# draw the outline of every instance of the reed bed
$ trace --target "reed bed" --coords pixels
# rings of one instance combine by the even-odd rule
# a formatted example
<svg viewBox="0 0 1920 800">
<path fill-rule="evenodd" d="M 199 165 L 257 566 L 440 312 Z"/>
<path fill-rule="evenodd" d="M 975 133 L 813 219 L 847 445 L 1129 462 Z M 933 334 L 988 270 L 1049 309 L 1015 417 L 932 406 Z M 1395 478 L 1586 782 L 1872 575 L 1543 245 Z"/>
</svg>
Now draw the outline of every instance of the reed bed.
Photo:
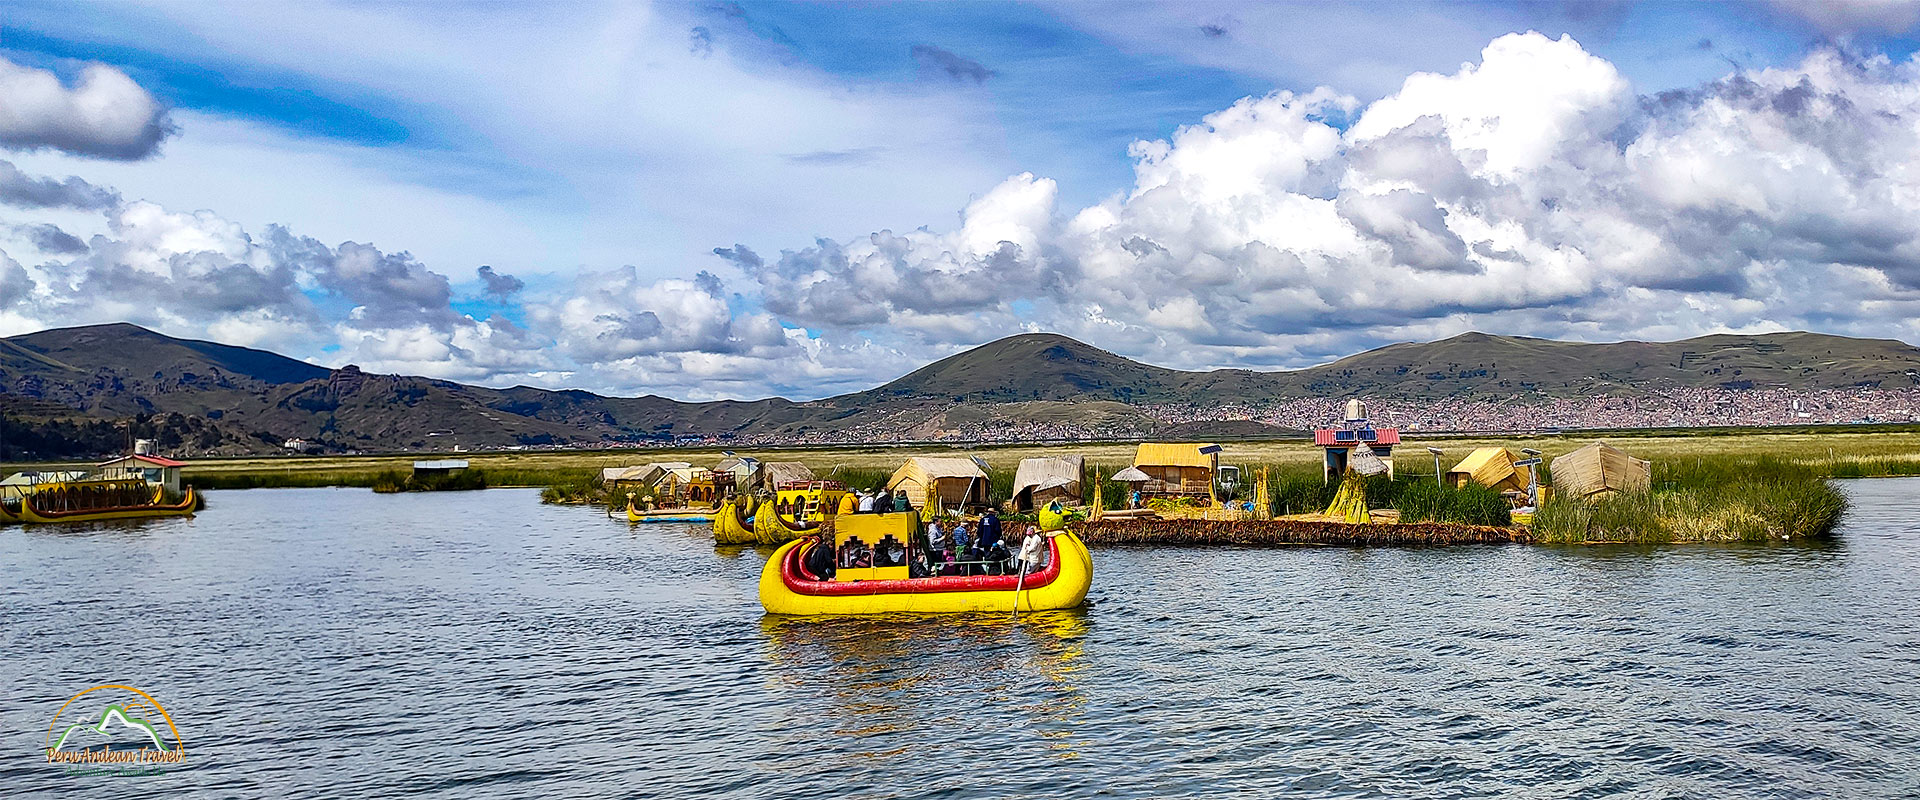
<svg viewBox="0 0 1920 800">
<path fill-rule="evenodd" d="M 1230 522 L 1192 519 L 1155 520 L 1103 519 L 1075 524 L 1074 529 L 1089 544 L 1115 544 L 1181 546 L 1217 545 L 1236 546 L 1299 545 L 1364 546 L 1425 546 L 1530 542 L 1526 529 L 1427 522 L 1396 524 L 1351 524 L 1329 521 L 1295 520 L 1265 520 Z"/>
<path fill-rule="evenodd" d="M 1829 482 L 1821 468 L 1798 462 L 1765 457 L 1753 459 L 1697 459 L 1655 464 L 1653 483 L 1648 491 L 1621 492 L 1587 501 L 1556 496 L 1541 506 L 1530 527 L 1541 542 L 1571 544 L 1772 541 L 1824 538 L 1831 535 L 1848 508 L 1845 496 Z"/>
</svg>

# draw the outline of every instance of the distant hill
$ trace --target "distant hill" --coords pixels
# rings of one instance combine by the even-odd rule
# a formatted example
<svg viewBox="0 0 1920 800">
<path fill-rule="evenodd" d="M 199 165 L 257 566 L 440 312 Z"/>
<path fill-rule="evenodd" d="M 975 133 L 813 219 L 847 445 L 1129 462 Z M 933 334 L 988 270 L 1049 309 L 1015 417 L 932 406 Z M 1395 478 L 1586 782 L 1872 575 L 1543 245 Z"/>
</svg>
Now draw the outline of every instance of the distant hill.
<svg viewBox="0 0 1920 800">
<path fill-rule="evenodd" d="M 1056 334 L 1026 334 L 1002 339 L 935 362 L 883 386 L 852 396 L 871 401 L 906 398 L 990 401 L 1104 399 L 1137 403 L 1176 402 L 1244 402 L 1294 398 L 1363 395 L 1414 399 L 1531 393 L 1553 396 L 1628 394 L 1681 387 L 1827 389 L 1863 386 L 1892 388 L 1920 384 L 1920 349 L 1896 340 L 1861 339 L 1810 333 L 1715 335 L 1667 343 L 1633 342 L 1590 344 L 1475 333 L 1432 342 L 1390 345 L 1311 368 L 1271 373 L 1236 369 L 1188 372 L 1146 365 Z"/>
<path fill-rule="evenodd" d="M 755 437 L 793 442 L 888 438 L 965 438 L 1024 424 L 1040 438 L 1090 427 L 1127 436 L 1224 437 L 1290 434 L 1265 423 L 1151 418 L 1141 406 L 1175 403 L 1201 407 L 1354 396 L 1424 402 L 1448 398 L 1570 397 L 1637 395 L 1680 388 L 1786 389 L 1905 388 L 1920 385 L 1920 349 L 1901 342 L 1805 333 L 1708 336 L 1676 342 L 1577 343 L 1470 333 L 1435 342 L 1392 345 L 1302 370 L 1269 372 L 1232 369 L 1196 373 L 1143 364 L 1064 336 L 1032 333 L 1009 337 L 933 362 L 874 389 L 811 402 L 776 399 L 690 403 L 657 396 L 621 397 L 521 386 L 498 390 L 427 378 L 366 373 L 352 366 L 328 369 L 260 350 L 166 336 L 134 325 L 116 324 L 51 330 L 0 339 L 0 406 L 16 456 L 31 441 L 30 453 L 53 453 L 64 436 L 68 453 L 110 449 L 116 434 L 102 421 L 138 418 L 142 436 L 159 437 L 163 448 L 196 454 L 266 453 L 297 437 L 333 451 L 439 449 L 671 440 L 683 436 Z"/>
</svg>

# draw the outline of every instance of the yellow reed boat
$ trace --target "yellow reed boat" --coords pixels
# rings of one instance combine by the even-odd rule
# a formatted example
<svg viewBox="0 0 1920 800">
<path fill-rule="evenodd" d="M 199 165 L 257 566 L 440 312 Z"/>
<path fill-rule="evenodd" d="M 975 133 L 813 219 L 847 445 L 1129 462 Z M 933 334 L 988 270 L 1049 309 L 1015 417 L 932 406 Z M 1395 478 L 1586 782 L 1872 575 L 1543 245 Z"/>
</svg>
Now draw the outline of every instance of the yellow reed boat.
<svg viewBox="0 0 1920 800">
<path fill-rule="evenodd" d="M 716 515 L 710 510 L 689 508 L 676 508 L 649 510 L 638 509 L 630 496 L 626 511 L 626 519 L 631 523 L 652 523 L 667 522 L 690 523 L 711 523 Z"/>
<path fill-rule="evenodd" d="M 841 615 L 906 612 L 915 613 L 1004 612 L 1074 608 L 1083 603 L 1092 581 L 1092 558 L 1084 543 L 1071 530 L 1046 531 L 1048 559 L 1040 569 L 1029 574 L 910 577 L 908 564 L 920 542 L 918 514 L 902 513 L 840 515 L 831 523 L 835 565 L 831 578 L 813 574 L 807 566 L 810 549 L 826 545 L 823 536 L 809 536 L 783 545 L 767 560 L 759 584 L 759 598 L 768 613 L 792 615 Z"/>
<path fill-rule="evenodd" d="M 757 508 L 753 497 L 746 495 L 736 495 L 727 499 L 715 513 L 713 520 L 714 539 L 717 544 L 751 544 L 756 542 L 755 526 L 760 510 L 771 514 L 764 503 L 756 504 L 763 508 Z"/>
<path fill-rule="evenodd" d="M 147 502 L 93 507 L 79 506 L 60 508 L 62 487 L 55 487 L 22 496 L 18 516 L 19 521 L 29 524 L 80 522 L 182 516 L 189 516 L 198 510 L 198 498 L 191 486 L 187 488 L 182 499 L 175 503 L 163 503 L 163 490 L 155 486 L 151 499 Z"/>
</svg>

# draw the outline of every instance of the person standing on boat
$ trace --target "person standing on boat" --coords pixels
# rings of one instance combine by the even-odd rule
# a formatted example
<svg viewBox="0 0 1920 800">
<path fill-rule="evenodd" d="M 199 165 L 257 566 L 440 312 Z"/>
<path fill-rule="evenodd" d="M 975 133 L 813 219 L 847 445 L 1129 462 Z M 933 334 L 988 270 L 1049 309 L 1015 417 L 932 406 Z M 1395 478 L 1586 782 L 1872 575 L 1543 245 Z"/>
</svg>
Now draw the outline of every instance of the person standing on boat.
<svg viewBox="0 0 1920 800">
<path fill-rule="evenodd" d="M 1030 574 L 1037 571 L 1043 566 L 1041 562 L 1046 558 L 1045 543 L 1047 536 L 1036 527 L 1029 525 L 1021 541 L 1018 559 L 1022 573 Z"/>
<path fill-rule="evenodd" d="M 978 532 L 979 544 L 982 550 L 989 551 L 1003 539 L 1000 520 L 992 509 L 988 509 L 980 520 Z"/>
<path fill-rule="evenodd" d="M 926 529 L 931 560 L 938 564 L 943 564 L 948 561 L 946 553 L 949 543 L 947 534 L 936 519 L 928 524 Z"/>
</svg>

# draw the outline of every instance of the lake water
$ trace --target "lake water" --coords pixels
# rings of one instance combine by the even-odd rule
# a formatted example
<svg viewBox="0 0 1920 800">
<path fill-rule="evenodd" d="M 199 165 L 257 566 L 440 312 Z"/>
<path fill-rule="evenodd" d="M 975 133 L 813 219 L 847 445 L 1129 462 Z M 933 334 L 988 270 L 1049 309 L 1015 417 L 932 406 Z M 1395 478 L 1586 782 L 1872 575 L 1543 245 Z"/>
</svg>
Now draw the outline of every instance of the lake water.
<svg viewBox="0 0 1920 800">
<path fill-rule="evenodd" d="M 541 506 L 531 490 L 395 496 L 350 489 L 216 492 L 199 518 L 76 528 L 0 528 L 0 795 L 46 797 L 132 793 L 151 796 L 1058 797 L 1910 797 L 1920 793 L 1920 480 L 1848 482 L 1855 508 L 1837 540 L 1822 545 L 1562 548 L 1485 546 L 1438 549 L 1098 549 L 1090 610 L 976 617 L 800 620 L 766 619 L 753 594 L 763 552 L 714 548 L 702 528 L 630 525 L 588 509 Z M 52 717 L 69 695 L 99 683 L 131 683 L 167 706 L 187 747 L 186 769 L 145 777 L 68 776 L 39 757 Z"/>
</svg>

